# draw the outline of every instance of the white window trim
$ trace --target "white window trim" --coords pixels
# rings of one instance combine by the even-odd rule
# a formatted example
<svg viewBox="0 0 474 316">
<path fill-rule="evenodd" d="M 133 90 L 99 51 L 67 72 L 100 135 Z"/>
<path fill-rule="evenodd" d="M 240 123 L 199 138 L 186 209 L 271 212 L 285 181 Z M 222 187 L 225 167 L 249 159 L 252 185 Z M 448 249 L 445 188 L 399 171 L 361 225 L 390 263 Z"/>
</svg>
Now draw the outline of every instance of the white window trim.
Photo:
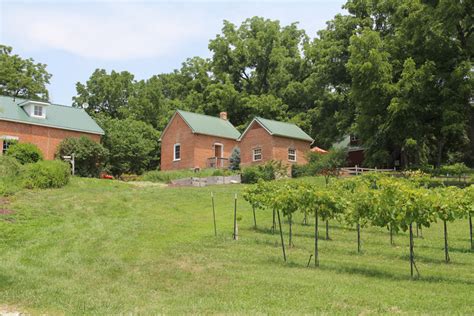
<svg viewBox="0 0 474 316">
<path fill-rule="evenodd" d="M 181 159 L 181 145 L 180 143 L 176 143 L 175 145 L 174 143 L 173 150 L 173 161 L 180 161 Z M 179 146 L 180 148 L 180 152 L 179 150 L 180 156 L 177 160 L 176 157 L 176 147 Z"/>
<path fill-rule="evenodd" d="M 263 155 L 262 148 L 260 147 L 258 148 L 256 148 L 252 149 L 252 161 L 261 161 L 263 159 Z M 259 159 L 255 159 L 255 150 L 260 150 L 260 157 Z"/>
<path fill-rule="evenodd" d="M 34 117 L 41 118 L 45 118 L 45 110 L 43 106 L 39 105 L 33 105 L 32 112 L 32 116 Z M 35 114 L 35 108 L 40 108 L 41 110 L 41 115 L 39 115 Z"/>
<path fill-rule="evenodd" d="M 296 162 L 297 160 L 297 150 L 293 148 L 288 148 L 288 161 L 292 162 Z M 294 152 L 294 159 L 290 159 L 290 150 L 293 150 Z"/>
</svg>

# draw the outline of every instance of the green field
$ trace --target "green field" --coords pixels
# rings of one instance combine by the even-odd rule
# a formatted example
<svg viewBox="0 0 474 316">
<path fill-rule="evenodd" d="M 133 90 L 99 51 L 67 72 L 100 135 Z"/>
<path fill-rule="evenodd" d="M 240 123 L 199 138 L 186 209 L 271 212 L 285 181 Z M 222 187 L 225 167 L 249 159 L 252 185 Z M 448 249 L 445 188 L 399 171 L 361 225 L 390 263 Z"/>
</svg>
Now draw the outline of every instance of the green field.
<svg viewBox="0 0 474 316">
<path fill-rule="evenodd" d="M 395 238 L 396 246 L 389 246 L 389 236 L 386 230 L 368 227 L 362 230 L 363 254 L 357 254 L 356 231 L 333 222 L 330 227 L 331 241 L 322 240 L 320 247 L 321 268 L 305 267 L 313 248 L 313 226 L 303 226 L 301 213 L 297 216 L 294 228 L 294 247 L 288 250 L 288 263 L 283 262 L 278 234 L 272 235 L 270 228 L 272 220 L 271 211 L 257 211 L 258 230 L 253 229 L 253 218 L 249 205 L 240 197 L 238 201 L 239 225 L 239 241 L 232 241 L 233 211 L 233 194 L 241 192 L 243 185 L 219 186 L 203 188 L 172 188 L 157 186 L 140 186 L 112 181 L 75 178 L 63 189 L 19 192 L 4 207 L 15 213 L 0 215 L 0 306 L 35 314 L 106 314 L 129 313 L 153 314 L 212 313 L 253 314 L 257 313 L 292 314 L 386 314 L 397 313 L 420 314 L 474 314 L 474 254 L 469 251 L 469 228 L 466 220 L 449 224 L 449 235 L 451 264 L 444 264 L 442 225 L 438 223 L 423 232 L 424 238 L 415 238 L 415 254 L 422 279 L 410 280 L 409 272 L 407 233 L 400 233 Z M 218 237 L 214 237 L 210 194 L 215 191 Z M 283 229 L 287 243 L 288 226 L 285 220 Z M 321 185 L 323 180 L 318 178 L 314 185 Z M 324 238 L 324 230 L 321 226 L 320 234 Z"/>
</svg>

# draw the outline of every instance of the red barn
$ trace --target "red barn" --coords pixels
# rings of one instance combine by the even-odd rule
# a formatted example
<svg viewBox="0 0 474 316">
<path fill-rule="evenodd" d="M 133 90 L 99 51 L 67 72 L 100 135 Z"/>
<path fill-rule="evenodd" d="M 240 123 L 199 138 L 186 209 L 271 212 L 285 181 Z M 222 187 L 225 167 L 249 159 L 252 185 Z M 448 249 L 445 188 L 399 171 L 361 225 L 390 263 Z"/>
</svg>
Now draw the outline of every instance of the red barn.
<svg viewBox="0 0 474 316">
<path fill-rule="evenodd" d="M 4 154 L 9 145 L 12 141 L 26 142 L 34 144 L 39 147 L 43 154 L 45 159 L 49 160 L 53 159 L 58 145 L 64 138 L 86 136 L 98 143 L 104 132 L 90 116 L 82 109 L 66 106 L 54 104 L 47 102 L 0 96 L 0 141 L 1 149 L 0 154 Z"/>
</svg>

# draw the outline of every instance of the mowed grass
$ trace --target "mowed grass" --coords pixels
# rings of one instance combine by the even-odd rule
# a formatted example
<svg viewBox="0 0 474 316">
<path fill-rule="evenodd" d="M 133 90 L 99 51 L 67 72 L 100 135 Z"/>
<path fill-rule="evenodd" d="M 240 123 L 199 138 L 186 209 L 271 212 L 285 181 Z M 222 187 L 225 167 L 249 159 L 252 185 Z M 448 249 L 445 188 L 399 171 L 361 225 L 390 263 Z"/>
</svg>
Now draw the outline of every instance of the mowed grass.
<svg viewBox="0 0 474 316">
<path fill-rule="evenodd" d="M 0 215 L 0 305 L 14 306 L 17 310 L 38 314 L 99 314 L 138 313 L 144 314 L 221 313 L 246 314 L 264 313 L 285 314 L 384 314 L 397 313 L 422 314 L 474 314 L 474 253 L 469 252 L 469 228 L 466 219 L 448 225 L 452 264 L 444 264 L 442 224 L 423 230 L 423 238 L 415 238 L 415 254 L 422 279 L 410 280 L 409 273 L 407 233 L 395 235 L 396 246 L 389 246 L 389 234 L 385 229 L 367 228 L 362 229 L 363 253 L 357 255 L 356 232 L 335 222 L 330 223 L 330 241 L 322 240 L 320 244 L 321 268 L 305 267 L 313 250 L 313 218 L 308 226 L 301 225 L 304 216 L 297 214 L 294 226 L 294 247 L 287 249 L 288 263 L 283 262 L 278 233 L 271 234 L 272 211 L 257 211 L 257 229 L 253 229 L 253 218 L 250 206 L 241 198 L 242 185 L 218 186 L 202 188 L 182 188 L 140 187 L 113 181 L 74 178 L 64 189 L 37 191 L 23 191 L 13 196 L 7 208 L 14 210 L 14 214 Z M 233 194 L 238 192 L 239 241 L 232 241 Z M 218 236 L 214 237 L 210 191 L 215 192 Z M 285 242 L 288 242 L 288 225 L 285 219 L 283 228 Z M 322 179 L 315 179 L 315 185 L 322 185 Z M 324 222 L 319 232 L 324 238 Z"/>
</svg>

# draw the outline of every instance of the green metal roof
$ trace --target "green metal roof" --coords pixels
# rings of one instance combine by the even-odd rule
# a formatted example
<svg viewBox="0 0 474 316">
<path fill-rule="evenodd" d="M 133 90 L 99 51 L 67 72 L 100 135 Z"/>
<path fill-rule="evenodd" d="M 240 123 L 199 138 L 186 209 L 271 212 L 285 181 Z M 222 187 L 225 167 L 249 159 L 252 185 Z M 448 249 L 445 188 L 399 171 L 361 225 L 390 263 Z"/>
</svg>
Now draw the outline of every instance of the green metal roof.
<svg viewBox="0 0 474 316">
<path fill-rule="evenodd" d="M 45 108 L 46 114 L 46 118 L 42 119 L 29 116 L 23 108 L 18 105 L 29 100 L 4 96 L 0 96 L 0 120 L 3 120 L 50 127 L 61 129 L 84 132 L 103 135 L 104 131 L 99 126 L 87 113 L 84 109 L 49 103 Z"/>
<path fill-rule="evenodd" d="M 227 120 L 222 119 L 218 117 L 211 116 L 179 110 L 177 110 L 176 114 L 179 114 L 192 130 L 194 134 L 195 133 L 221 137 L 225 138 L 236 139 L 240 136 L 240 132 Z"/>
<path fill-rule="evenodd" d="M 313 142 L 314 140 L 298 126 L 294 124 L 290 123 L 272 120 L 266 119 L 260 117 L 256 117 L 248 127 L 247 129 L 251 126 L 254 121 L 258 122 L 263 127 L 272 135 L 285 137 L 290 138 L 303 140 Z M 247 130 L 246 130 L 242 134 L 240 138 L 245 134 Z"/>
</svg>

